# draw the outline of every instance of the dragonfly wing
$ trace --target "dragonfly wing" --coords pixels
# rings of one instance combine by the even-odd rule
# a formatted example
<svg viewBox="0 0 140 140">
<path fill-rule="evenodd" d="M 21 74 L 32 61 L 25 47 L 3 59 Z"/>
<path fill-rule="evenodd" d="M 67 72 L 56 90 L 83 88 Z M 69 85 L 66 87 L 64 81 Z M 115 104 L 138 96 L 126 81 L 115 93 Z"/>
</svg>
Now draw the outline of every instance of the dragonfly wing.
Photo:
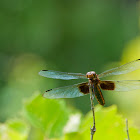
<svg viewBox="0 0 140 140">
<path fill-rule="evenodd" d="M 105 103 L 104 97 L 103 96 L 99 85 L 94 85 L 94 93 L 97 100 L 99 104 L 104 105 Z"/>
<path fill-rule="evenodd" d="M 74 79 L 87 79 L 85 74 L 77 73 L 72 73 L 62 72 L 50 70 L 41 70 L 39 73 L 39 75 L 50 78 L 59 79 L 67 80 Z"/>
<path fill-rule="evenodd" d="M 101 89 L 106 90 L 122 91 L 129 91 L 133 90 L 140 89 L 140 80 L 123 80 L 119 81 L 100 81 L 100 85 Z"/>
<path fill-rule="evenodd" d="M 100 78 L 108 76 L 115 75 L 125 74 L 131 72 L 135 70 L 140 69 L 140 59 L 138 59 L 136 60 L 131 62 L 123 65 L 119 67 L 114 68 L 106 71 L 98 75 L 99 79 Z"/>
<path fill-rule="evenodd" d="M 88 83 L 79 83 L 81 84 L 77 84 L 69 86 L 62 87 L 48 90 L 43 94 L 43 97 L 48 98 L 71 98 L 83 96 L 89 93 L 89 88 Z"/>
</svg>

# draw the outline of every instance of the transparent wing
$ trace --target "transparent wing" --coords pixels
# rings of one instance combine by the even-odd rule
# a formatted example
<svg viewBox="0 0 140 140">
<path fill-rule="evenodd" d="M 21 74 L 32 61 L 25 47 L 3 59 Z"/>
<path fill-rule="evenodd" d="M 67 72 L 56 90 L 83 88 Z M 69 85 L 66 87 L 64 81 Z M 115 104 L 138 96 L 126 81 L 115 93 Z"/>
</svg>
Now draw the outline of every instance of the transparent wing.
<svg viewBox="0 0 140 140">
<path fill-rule="evenodd" d="M 129 91 L 133 90 L 140 89 L 140 80 L 123 80 L 119 81 L 100 81 L 100 85 L 101 89 L 106 90 L 122 91 Z"/>
<path fill-rule="evenodd" d="M 39 75 L 50 78 L 59 79 L 67 80 L 74 79 L 87 79 L 85 74 L 77 73 L 72 73 L 62 72 L 50 70 L 41 70 L 39 73 Z"/>
<path fill-rule="evenodd" d="M 79 83 L 81 84 L 77 84 L 69 86 L 62 87 L 48 90 L 43 94 L 43 97 L 48 98 L 71 98 L 83 96 L 89 93 L 89 88 L 88 83 Z"/>
<path fill-rule="evenodd" d="M 135 70 L 140 69 L 140 59 L 138 59 L 136 60 L 131 62 L 123 65 L 119 67 L 114 68 L 106 71 L 98 75 L 99 79 L 100 78 L 112 75 L 116 75 L 125 74 L 131 72 Z"/>
</svg>

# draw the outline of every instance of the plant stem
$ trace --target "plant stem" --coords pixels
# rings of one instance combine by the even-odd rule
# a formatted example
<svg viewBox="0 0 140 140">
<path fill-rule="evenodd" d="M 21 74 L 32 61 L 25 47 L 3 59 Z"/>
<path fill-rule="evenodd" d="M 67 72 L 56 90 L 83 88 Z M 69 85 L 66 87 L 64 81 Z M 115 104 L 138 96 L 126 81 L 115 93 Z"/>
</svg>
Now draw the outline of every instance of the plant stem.
<svg viewBox="0 0 140 140">
<path fill-rule="evenodd" d="M 126 119 L 126 127 L 128 140 L 130 140 L 129 136 L 128 123 L 128 119 Z"/>
<path fill-rule="evenodd" d="M 93 92 L 93 88 L 91 86 L 90 89 L 90 94 L 91 108 L 93 116 L 93 126 L 94 127 L 90 128 L 91 132 L 91 140 L 93 140 L 93 136 L 96 131 L 95 124 L 95 119 L 94 108 L 94 104 L 93 100 L 94 100 Z"/>
</svg>

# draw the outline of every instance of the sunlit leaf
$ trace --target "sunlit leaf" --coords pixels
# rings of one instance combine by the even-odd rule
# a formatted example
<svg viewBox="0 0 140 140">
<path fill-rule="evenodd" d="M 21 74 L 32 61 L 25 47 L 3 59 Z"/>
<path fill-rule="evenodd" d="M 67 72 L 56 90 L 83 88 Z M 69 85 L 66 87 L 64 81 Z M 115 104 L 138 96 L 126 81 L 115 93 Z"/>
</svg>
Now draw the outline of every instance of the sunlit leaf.
<svg viewBox="0 0 140 140">
<path fill-rule="evenodd" d="M 48 99 L 43 98 L 42 96 L 37 94 L 37 95 L 33 97 L 25 102 L 25 106 L 24 109 L 25 115 L 32 125 L 40 129 L 44 133 L 46 137 L 57 137 L 62 135 L 64 125 L 65 125 L 68 119 L 68 110 L 65 105 L 64 101 L 60 100 L 56 100 Z"/>
<path fill-rule="evenodd" d="M 115 106 L 113 106 L 105 108 L 99 105 L 95 107 L 95 111 L 96 127 L 96 132 L 94 136 L 94 139 L 99 140 L 103 139 L 106 140 L 112 139 L 115 140 L 123 140 L 127 139 L 126 124 L 125 120 L 122 116 L 117 114 L 117 107 Z M 90 126 L 93 126 L 93 121 L 92 112 L 90 111 L 86 116 L 83 121 L 79 130 L 79 139 L 83 140 L 88 139 L 90 139 Z M 138 133 L 138 129 L 133 126 L 131 122 L 129 125 L 129 131 L 131 138 L 138 139 L 140 139 L 140 133 Z"/>
<path fill-rule="evenodd" d="M 28 136 L 29 131 L 29 127 L 24 121 L 17 119 L 13 119 L 15 120 L 9 120 L 4 124 L 0 124 L 0 139 L 3 140 L 26 140 Z"/>
</svg>

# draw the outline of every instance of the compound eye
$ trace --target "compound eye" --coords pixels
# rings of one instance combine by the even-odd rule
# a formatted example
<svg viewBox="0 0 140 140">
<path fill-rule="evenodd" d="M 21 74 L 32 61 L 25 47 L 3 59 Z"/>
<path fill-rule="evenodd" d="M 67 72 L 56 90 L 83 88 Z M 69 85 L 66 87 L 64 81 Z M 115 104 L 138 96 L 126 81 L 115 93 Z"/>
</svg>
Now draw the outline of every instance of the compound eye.
<svg viewBox="0 0 140 140">
<path fill-rule="evenodd" d="M 89 72 L 87 72 L 86 77 L 90 79 L 93 78 L 95 78 L 95 72 L 93 71 Z"/>
</svg>

